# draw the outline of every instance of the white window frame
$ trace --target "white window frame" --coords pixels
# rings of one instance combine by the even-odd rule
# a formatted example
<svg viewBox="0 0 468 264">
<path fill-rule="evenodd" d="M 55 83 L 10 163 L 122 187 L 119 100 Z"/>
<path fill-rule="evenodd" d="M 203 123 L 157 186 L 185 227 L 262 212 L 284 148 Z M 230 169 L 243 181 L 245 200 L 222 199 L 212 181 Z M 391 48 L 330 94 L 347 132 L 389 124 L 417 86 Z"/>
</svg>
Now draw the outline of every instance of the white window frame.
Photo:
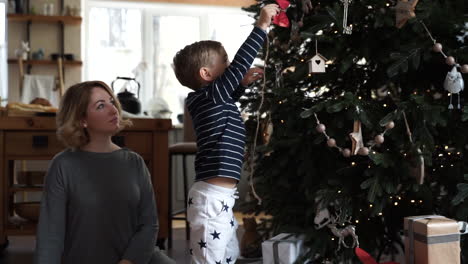
<svg viewBox="0 0 468 264">
<path fill-rule="evenodd" d="M 142 58 L 152 58 L 153 54 L 152 41 L 154 37 L 153 33 L 152 22 L 154 16 L 187 16 L 198 17 L 200 22 L 200 40 L 211 39 L 210 33 L 214 27 L 210 23 L 208 14 L 229 14 L 234 15 L 249 14 L 238 7 L 231 7 L 185 4 L 163 3 L 122 2 L 124 1 L 90 0 L 84 0 L 84 8 L 85 12 L 84 17 L 84 42 L 82 46 L 84 50 L 81 54 L 84 54 L 83 62 L 84 60 L 83 74 L 84 80 L 88 80 L 88 64 L 89 48 L 86 43 L 89 43 L 89 16 L 91 8 L 95 7 L 110 8 L 136 8 L 142 10 L 142 41 L 143 45 Z M 142 87 L 151 87 L 150 89 L 143 88 L 139 97 L 147 99 L 141 102 L 143 103 L 148 99 L 153 97 L 154 92 L 154 83 L 152 74 L 155 69 L 152 61 L 147 61 L 147 69 L 144 74 Z M 244 38 L 248 36 L 238 36 Z"/>
</svg>

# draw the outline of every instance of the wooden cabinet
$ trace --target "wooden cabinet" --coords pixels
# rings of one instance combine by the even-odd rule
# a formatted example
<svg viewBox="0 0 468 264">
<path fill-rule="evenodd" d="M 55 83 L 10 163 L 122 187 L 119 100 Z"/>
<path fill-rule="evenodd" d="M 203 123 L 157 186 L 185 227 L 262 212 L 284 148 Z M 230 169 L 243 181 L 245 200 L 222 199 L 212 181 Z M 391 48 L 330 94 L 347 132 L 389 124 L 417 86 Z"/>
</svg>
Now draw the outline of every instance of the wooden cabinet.
<svg viewBox="0 0 468 264">
<path fill-rule="evenodd" d="M 40 186 L 31 186 L 27 187 L 14 184 L 14 162 L 18 160 L 50 160 L 56 154 L 65 148 L 55 135 L 55 118 L 51 117 L 0 117 L 0 244 L 4 243 L 7 236 L 20 235 L 36 235 L 36 223 L 30 222 L 13 223 L 10 219 L 13 214 L 13 198 L 15 193 L 22 192 L 39 192 L 43 190 Z M 162 239 L 167 237 L 168 231 L 168 132 L 171 128 L 171 121 L 167 119 L 132 119 L 133 125 L 112 138 L 116 144 L 126 147 L 140 154 L 147 164 L 152 176 L 153 185 L 156 197 L 160 227 L 158 238 Z"/>
</svg>

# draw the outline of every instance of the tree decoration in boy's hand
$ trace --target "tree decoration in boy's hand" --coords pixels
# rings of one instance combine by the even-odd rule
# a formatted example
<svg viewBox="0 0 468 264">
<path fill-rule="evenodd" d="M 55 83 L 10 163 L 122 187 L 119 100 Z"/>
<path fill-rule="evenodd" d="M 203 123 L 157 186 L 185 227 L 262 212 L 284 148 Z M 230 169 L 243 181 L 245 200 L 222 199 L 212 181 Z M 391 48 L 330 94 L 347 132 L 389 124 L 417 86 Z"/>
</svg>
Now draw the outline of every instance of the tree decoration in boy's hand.
<svg viewBox="0 0 468 264">
<path fill-rule="evenodd" d="M 281 9 L 280 13 L 273 18 L 273 23 L 279 26 L 284 27 L 289 27 L 290 24 L 288 16 L 286 15 L 286 11 L 290 6 L 290 1 L 288 0 L 276 0 L 276 1 Z"/>
<path fill-rule="evenodd" d="M 418 2 L 418 0 L 410 0 L 412 1 L 404 0 L 399 0 L 396 6 L 395 5 L 396 17 L 396 26 L 397 28 L 401 28 L 405 25 L 408 20 L 415 17 L 416 15 L 414 11 L 416 6 Z"/>
</svg>

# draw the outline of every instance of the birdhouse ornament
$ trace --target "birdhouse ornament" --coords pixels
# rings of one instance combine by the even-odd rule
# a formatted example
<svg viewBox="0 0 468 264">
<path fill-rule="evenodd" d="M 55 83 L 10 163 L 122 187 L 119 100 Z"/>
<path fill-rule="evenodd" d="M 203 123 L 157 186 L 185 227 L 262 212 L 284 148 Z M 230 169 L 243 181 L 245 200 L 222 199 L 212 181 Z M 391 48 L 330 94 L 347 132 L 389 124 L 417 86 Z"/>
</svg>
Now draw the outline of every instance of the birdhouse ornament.
<svg viewBox="0 0 468 264">
<path fill-rule="evenodd" d="M 315 56 L 310 59 L 308 63 L 309 69 L 309 73 L 324 73 L 325 71 L 325 66 L 326 58 L 320 54 L 318 52 Z"/>
<path fill-rule="evenodd" d="M 325 70 L 326 66 L 325 64 L 327 60 L 324 56 L 319 53 L 318 54 L 317 45 L 317 40 L 316 42 L 316 53 L 308 62 L 309 74 L 314 73 L 322 73 L 326 72 Z"/>
<path fill-rule="evenodd" d="M 460 92 L 463 91 L 464 87 L 464 82 L 461 73 L 459 72 L 458 71 L 456 66 L 454 66 L 451 71 L 447 73 L 444 83 L 444 87 L 450 94 L 450 103 L 448 107 L 448 109 L 453 109 L 452 98 L 453 94 L 457 94 L 458 96 L 458 102 L 457 106 L 459 110 L 460 108 Z"/>
</svg>

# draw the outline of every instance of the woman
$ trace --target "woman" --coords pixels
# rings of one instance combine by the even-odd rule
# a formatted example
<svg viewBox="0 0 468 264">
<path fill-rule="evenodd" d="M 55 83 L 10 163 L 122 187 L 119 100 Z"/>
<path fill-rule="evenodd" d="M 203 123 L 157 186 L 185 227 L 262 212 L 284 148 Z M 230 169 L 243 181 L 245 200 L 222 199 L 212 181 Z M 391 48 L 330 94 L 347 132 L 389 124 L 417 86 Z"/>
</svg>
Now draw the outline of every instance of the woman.
<svg viewBox="0 0 468 264">
<path fill-rule="evenodd" d="M 107 85 L 99 80 L 76 84 L 67 90 L 61 101 L 57 117 L 57 133 L 59 138 L 68 148 L 54 157 L 47 172 L 39 219 L 35 260 L 36 264 L 84 264 L 128 264 L 175 263 L 155 248 L 155 241 L 158 229 L 158 222 L 154 194 L 148 170 L 142 158 L 134 152 L 116 145 L 111 141 L 111 137 L 132 122 L 121 118 L 121 106 Z"/>
</svg>

